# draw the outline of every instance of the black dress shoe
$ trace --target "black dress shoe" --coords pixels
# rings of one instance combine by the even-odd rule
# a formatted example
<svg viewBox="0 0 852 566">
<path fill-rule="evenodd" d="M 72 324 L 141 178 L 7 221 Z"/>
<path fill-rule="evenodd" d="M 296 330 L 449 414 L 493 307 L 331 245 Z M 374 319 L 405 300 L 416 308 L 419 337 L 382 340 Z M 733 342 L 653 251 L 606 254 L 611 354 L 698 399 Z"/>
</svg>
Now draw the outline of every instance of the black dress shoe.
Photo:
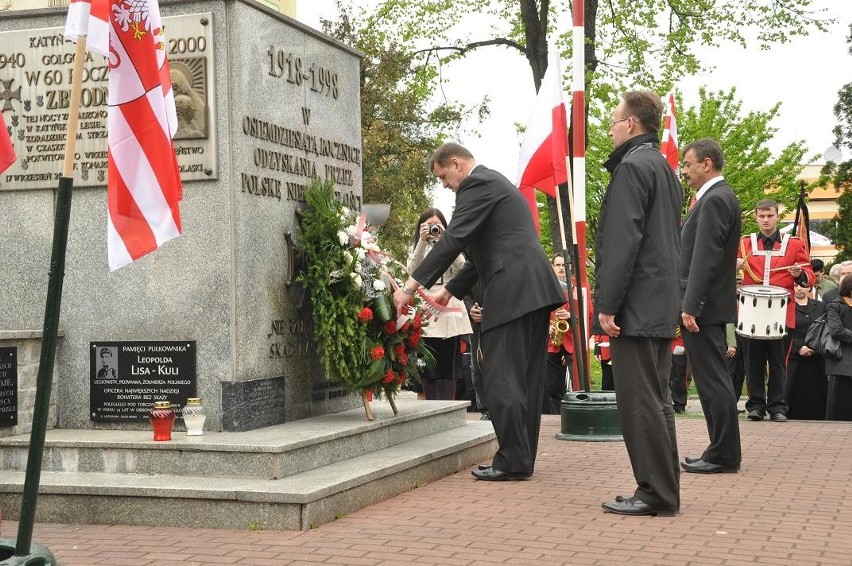
<svg viewBox="0 0 852 566">
<path fill-rule="evenodd" d="M 765 412 L 758 410 L 753 410 L 748 412 L 747 419 L 755 421 L 762 421 L 765 416 Z"/>
<path fill-rule="evenodd" d="M 787 422 L 788 418 L 785 414 L 781 413 L 770 414 L 770 420 L 776 422 Z"/>
<path fill-rule="evenodd" d="M 489 469 L 493 466 L 490 464 L 481 464 L 477 466 L 478 471 L 479 470 L 484 470 Z"/>
<path fill-rule="evenodd" d="M 634 497 L 626 497 L 618 496 L 614 501 L 604 502 L 601 506 L 604 511 L 611 513 L 632 516 L 675 516 L 678 510 L 673 510 L 657 509 Z"/>
<path fill-rule="evenodd" d="M 682 461 L 681 466 L 685 471 L 692 473 L 706 474 L 723 473 L 735 473 L 739 471 L 740 465 L 730 466 L 715 464 L 700 459 L 691 463 Z"/>
<path fill-rule="evenodd" d="M 520 480 L 524 480 L 529 479 L 532 475 L 532 473 L 511 473 L 498 470 L 492 467 L 480 470 L 473 470 L 472 474 L 476 479 L 486 481 L 497 481 Z"/>
<path fill-rule="evenodd" d="M 694 458 L 696 457 L 684 457 L 684 461 L 688 464 L 693 464 L 700 461 L 701 459 L 700 457 Z"/>
</svg>

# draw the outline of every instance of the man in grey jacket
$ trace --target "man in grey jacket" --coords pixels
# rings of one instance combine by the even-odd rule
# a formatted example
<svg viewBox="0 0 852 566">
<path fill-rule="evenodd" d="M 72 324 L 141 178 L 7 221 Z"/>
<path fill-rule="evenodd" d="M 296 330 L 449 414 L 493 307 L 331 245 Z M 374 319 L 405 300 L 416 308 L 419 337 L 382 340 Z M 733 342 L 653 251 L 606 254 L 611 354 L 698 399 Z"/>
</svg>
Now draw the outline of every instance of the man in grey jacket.
<svg viewBox="0 0 852 566">
<path fill-rule="evenodd" d="M 601 329 L 609 336 L 619 421 L 637 485 L 633 496 L 620 496 L 602 504 L 603 511 L 626 515 L 673 515 L 679 511 L 679 473 L 674 414 L 668 384 L 671 362 L 671 345 L 679 315 L 679 284 L 678 273 L 680 218 L 683 196 L 680 183 L 660 152 L 657 134 L 662 116 L 663 104 L 659 96 L 649 91 L 625 92 L 611 119 L 609 133 L 615 148 L 604 165 L 612 175 L 602 203 L 596 239 L 596 270 L 595 305 Z"/>
</svg>

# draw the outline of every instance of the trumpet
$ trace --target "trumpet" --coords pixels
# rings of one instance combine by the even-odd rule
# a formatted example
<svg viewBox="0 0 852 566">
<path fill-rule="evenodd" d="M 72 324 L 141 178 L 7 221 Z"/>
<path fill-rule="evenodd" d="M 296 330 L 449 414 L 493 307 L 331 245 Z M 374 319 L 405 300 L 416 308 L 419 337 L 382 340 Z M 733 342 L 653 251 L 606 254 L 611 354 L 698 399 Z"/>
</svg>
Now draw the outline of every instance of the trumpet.
<svg viewBox="0 0 852 566">
<path fill-rule="evenodd" d="M 554 317 L 554 318 L 551 322 L 549 329 L 550 343 L 554 346 L 558 346 L 562 344 L 564 334 L 569 331 L 569 324 L 567 320 Z"/>
</svg>

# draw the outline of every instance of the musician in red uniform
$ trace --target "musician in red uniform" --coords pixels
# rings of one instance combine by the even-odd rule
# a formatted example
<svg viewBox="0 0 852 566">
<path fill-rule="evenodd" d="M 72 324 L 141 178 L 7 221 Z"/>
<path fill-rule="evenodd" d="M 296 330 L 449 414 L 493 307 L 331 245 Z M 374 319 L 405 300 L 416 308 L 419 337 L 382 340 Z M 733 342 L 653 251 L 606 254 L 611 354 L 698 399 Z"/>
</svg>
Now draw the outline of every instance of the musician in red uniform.
<svg viewBox="0 0 852 566">
<path fill-rule="evenodd" d="M 795 302 L 792 294 L 794 283 L 804 286 L 813 286 L 814 277 L 807 251 L 801 239 L 786 234 L 782 236 L 777 229 L 779 218 L 778 203 L 771 199 L 764 199 L 757 204 L 755 212 L 760 232 L 743 237 L 740 243 L 737 265 L 743 272 L 743 285 L 770 285 L 786 289 L 789 294 L 786 321 L 788 329 L 795 326 Z M 782 422 L 787 421 L 787 406 L 783 398 L 786 376 L 786 360 L 790 344 L 789 331 L 784 338 L 765 340 L 743 337 L 743 345 L 748 395 L 746 406 L 749 420 L 762 421 L 768 412 L 771 421 Z M 768 381 L 765 373 L 768 364 Z"/>
</svg>

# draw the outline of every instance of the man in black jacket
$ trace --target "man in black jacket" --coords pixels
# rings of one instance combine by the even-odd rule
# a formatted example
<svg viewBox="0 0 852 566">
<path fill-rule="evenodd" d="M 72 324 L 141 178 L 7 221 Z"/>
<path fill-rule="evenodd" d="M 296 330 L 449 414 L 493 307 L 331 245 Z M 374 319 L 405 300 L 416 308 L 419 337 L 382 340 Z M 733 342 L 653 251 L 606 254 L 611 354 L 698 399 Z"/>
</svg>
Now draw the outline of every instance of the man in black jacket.
<svg viewBox="0 0 852 566">
<path fill-rule="evenodd" d="M 518 189 L 501 174 L 477 164 L 470 152 L 459 144 L 447 143 L 438 148 L 430 162 L 430 168 L 443 185 L 456 193 L 456 205 L 452 219 L 438 242 L 420 266 L 393 296 L 398 310 L 407 304 L 418 286 L 431 287 L 459 253 L 464 252 L 468 261 L 452 281 L 432 296 L 438 303 L 446 304 L 451 295 L 462 299 L 477 279 L 482 285 L 485 304 L 482 312 L 480 344 L 485 397 L 499 447 L 491 466 L 482 466 L 472 474 L 480 480 L 493 481 L 528 479 L 532 474 L 537 450 L 546 366 L 546 349 L 550 312 L 564 301 L 564 294 L 539 241 L 528 206 Z"/>
<path fill-rule="evenodd" d="M 595 306 L 601 328 L 609 336 L 619 419 L 625 443 L 638 487 L 632 496 L 620 496 L 601 505 L 606 512 L 628 515 L 676 514 L 679 508 L 679 474 L 674 413 L 668 386 L 671 363 L 671 345 L 678 319 L 678 269 L 680 214 L 683 198 L 680 183 L 660 152 L 657 134 L 662 116 L 663 105 L 659 96 L 648 90 L 624 93 L 611 118 L 609 134 L 615 148 L 605 165 L 612 175 L 602 203 L 596 238 L 596 273 Z"/>
<path fill-rule="evenodd" d="M 690 187 L 696 190 L 696 199 L 684 222 L 681 232 L 680 276 L 682 291 L 682 333 L 710 437 L 710 443 L 699 459 L 687 457 L 681 465 L 686 472 L 696 473 L 736 472 L 740 469 L 741 451 L 736 401 L 738 394 L 734 392 L 727 365 L 726 323 L 736 321 L 736 259 L 741 230 L 741 213 L 738 199 L 721 174 L 724 163 L 723 152 L 718 143 L 710 139 L 699 139 L 683 149 L 682 174 Z"/>
</svg>

